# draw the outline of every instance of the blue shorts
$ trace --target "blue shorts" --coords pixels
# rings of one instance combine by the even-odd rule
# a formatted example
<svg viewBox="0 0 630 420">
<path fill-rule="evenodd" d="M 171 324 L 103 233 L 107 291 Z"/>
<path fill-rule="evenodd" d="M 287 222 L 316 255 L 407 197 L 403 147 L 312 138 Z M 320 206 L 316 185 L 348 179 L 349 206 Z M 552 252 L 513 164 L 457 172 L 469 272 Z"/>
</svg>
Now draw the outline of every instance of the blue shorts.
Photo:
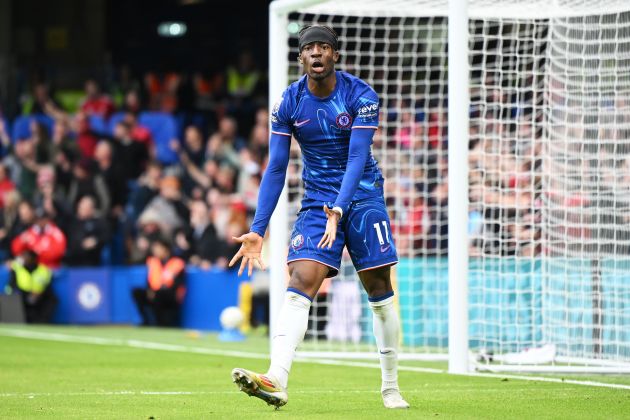
<svg viewBox="0 0 630 420">
<path fill-rule="evenodd" d="M 348 210 L 339 222 L 336 239 L 331 248 L 316 248 L 326 229 L 327 218 L 323 209 L 324 203 L 319 201 L 304 199 L 291 235 L 291 242 L 289 247 L 288 262 L 303 260 L 310 260 L 319 262 L 329 267 L 328 277 L 333 277 L 337 275 L 340 267 L 344 245 L 347 248 L 355 268 L 358 272 L 380 267 L 396 264 L 398 260 L 395 244 L 391 235 L 390 220 L 382 197 L 375 197 L 352 202 Z"/>
</svg>

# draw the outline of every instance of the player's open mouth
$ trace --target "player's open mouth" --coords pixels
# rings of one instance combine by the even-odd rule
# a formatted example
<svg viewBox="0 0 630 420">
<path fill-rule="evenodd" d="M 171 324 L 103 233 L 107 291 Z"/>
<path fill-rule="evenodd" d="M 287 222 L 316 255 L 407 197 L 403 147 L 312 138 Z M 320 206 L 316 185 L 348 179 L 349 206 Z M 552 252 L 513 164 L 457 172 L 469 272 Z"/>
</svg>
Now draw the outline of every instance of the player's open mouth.
<svg viewBox="0 0 630 420">
<path fill-rule="evenodd" d="M 319 62 L 314 62 L 312 65 L 313 72 L 314 71 L 319 73 L 322 72 L 324 70 L 324 66 L 323 63 Z"/>
</svg>

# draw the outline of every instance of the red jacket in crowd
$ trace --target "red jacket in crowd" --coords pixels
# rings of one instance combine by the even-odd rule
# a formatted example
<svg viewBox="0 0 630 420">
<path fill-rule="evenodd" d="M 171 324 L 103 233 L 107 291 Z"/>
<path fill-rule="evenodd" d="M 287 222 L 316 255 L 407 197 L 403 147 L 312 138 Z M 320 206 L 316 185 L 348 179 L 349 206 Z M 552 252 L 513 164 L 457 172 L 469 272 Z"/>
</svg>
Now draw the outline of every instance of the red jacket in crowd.
<svg viewBox="0 0 630 420">
<path fill-rule="evenodd" d="M 18 255 L 28 248 L 37 253 L 39 258 L 39 262 L 50 268 L 55 268 L 59 267 L 66 250 L 66 238 L 63 232 L 57 226 L 52 223 L 48 223 L 42 227 L 37 223 L 13 239 L 11 244 L 11 248 L 13 255 Z"/>
</svg>

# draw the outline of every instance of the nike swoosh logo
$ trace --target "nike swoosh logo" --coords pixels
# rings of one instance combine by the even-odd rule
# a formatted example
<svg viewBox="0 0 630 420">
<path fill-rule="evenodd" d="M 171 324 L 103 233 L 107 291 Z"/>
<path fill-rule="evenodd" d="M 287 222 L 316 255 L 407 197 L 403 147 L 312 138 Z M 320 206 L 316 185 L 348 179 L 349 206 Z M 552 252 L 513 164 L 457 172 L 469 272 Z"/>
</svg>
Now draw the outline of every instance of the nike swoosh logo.
<svg viewBox="0 0 630 420">
<path fill-rule="evenodd" d="M 385 252 L 390 249 L 391 245 L 386 245 L 388 246 L 381 246 L 380 250 L 382 251 L 380 252 Z"/>
<path fill-rule="evenodd" d="M 393 351 L 389 350 L 387 351 L 380 351 L 379 350 L 380 354 L 387 355 L 385 354 L 389 354 Z"/>
<path fill-rule="evenodd" d="M 294 122 L 294 126 L 296 127 L 300 127 L 308 123 L 309 121 L 310 123 L 310 119 L 309 119 L 299 122 L 298 121 Z"/>
</svg>

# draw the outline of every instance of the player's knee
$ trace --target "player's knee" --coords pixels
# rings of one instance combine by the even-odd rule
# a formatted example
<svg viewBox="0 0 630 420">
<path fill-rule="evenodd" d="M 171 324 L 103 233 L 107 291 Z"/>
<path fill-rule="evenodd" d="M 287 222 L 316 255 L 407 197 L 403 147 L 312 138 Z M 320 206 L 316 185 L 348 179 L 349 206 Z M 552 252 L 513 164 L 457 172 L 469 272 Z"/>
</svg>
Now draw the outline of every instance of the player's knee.
<svg viewBox="0 0 630 420">
<path fill-rule="evenodd" d="M 392 288 L 390 278 L 390 271 L 389 267 L 385 267 L 377 269 L 361 272 L 360 276 L 367 293 L 370 298 L 378 298 L 391 292 Z"/>
<path fill-rule="evenodd" d="M 313 281 L 308 275 L 301 270 L 297 269 L 291 270 L 290 278 L 289 287 L 297 289 L 312 296 Z"/>
</svg>

